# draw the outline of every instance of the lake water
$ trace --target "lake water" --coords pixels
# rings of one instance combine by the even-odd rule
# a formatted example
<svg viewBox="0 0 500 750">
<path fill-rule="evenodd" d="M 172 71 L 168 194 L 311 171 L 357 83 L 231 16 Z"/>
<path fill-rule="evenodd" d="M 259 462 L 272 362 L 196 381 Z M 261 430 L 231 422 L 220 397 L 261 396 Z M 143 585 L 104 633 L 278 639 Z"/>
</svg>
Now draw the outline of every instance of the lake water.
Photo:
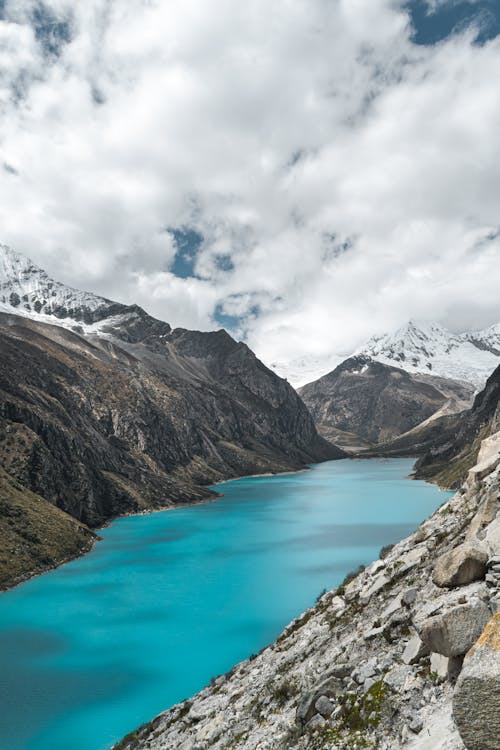
<svg viewBox="0 0 500 750">
<path fill-rule="evenodd" d="M 434 486 L 405 479 L 411 469 L 412 460 L 342 460 L 313 466 L 309 471 L 288 475 L 240 479 L 219 486 L 225 497 L 213 503 L 118 520 L 102 531 L 103 539 L 90 554 L 0 596 L 0 750 L 106 750 L 128 731 L 203 687 L 208 681 L 272 641 L 289 621 L 311 605 L 322 589 L 335 587 L 351 569 L 377 558 L 380 548 L 407 535 L 449 496 Z"/>
</svg>

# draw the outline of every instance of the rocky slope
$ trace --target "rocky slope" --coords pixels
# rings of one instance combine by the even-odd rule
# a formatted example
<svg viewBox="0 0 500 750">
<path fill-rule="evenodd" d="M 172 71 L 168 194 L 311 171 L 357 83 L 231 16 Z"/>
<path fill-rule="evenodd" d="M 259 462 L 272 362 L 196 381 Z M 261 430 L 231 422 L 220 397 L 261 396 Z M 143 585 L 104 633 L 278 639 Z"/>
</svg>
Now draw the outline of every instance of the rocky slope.
<svg viewBox="0 0 500 750">
<path fill-rule="evenodd" d="M 476 396 L 472 407 L 468 412 L 436 422 L 433 436 L 428 435 L 428 450 L 418 461 L 416 467 L 416 475 L 421 478 L 426 478 L 450 486 L 456 486 L 460 484 L 470 466 L 476 460 L 482 441 L 500 430 L 500 367 L 498 367 L 488 380 L 483 391 Z"/>
<path fill-rule="evenodd" d="M 470 469 L 465 485 L 411 535 L 336 590 L 323 594 L 315 606 L 289 625 L 280 637 L 261 653 L 214 680 L 195 697 L 176 706 L 126 737 L 119 745 L 120 750 L 293 750 L 356 750 L 360 748 L 396 750 L 500 750 L 500 606 L 500 431 L 483 441 L 477 465 Z"/>
<path fill-rule="evenodd" d="M 344 447 L 355 448 L 385 442 L 413 428 L 441 410 L 456 411 L 467 408 L 469 400 L 472 396 L 472 388 L 454 382 L 428 376 L 413 376 L 401 369 L 383 364 L 365 356 L 356 356 L 345 361 L 332 371 L 318 380 L 297 390 L 314 417 L 319 432 L 326 438 Z"/>
<path fill-rule="evenodd" d="M 294 390 L 259 361 L 245 345 L 235 341 L 224 331 L 205 333 L 174 329 L 136 307 L 125 307 L 58 285 L 27 260 L 4 250 L 0 281 L 5 296 L 11 287 L 22 300 L 2 303 L 7 311 L 0 314 L 0 464 L 11 479 L 86 525 L 95 528 L 117 514 L 209 499 L 216 495 L 205 486 L 232 476 L 297 469 L 308 463 L 344 455 L 318 435 L 311 416 Z M 33 547 L 33 570 L 38 570 L 36 543 Z M 47 297 L 52 287 L 56 292 L 53 298 Z"/>
</svg>

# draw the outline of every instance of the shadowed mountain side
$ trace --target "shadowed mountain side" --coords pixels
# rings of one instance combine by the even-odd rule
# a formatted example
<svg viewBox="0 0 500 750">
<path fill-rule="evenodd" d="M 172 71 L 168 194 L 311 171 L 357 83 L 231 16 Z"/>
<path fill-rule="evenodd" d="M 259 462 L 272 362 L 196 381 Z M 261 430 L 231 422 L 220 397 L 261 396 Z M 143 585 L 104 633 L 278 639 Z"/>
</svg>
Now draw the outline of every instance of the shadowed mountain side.
<svg viewBox="0 0 500 750">
<path fill-rule="evenodd" d="M 47 569 L 89 550 L 97 537 L 85 526 L 37 495 L 28 490 L 0 469 L 0 537 L 2 542 L 0 554 L 0 590 L 19 582 L 35 572 L 42 572 Z"/>
<path fill-rule="evenodd" d="M 333 371 L 318 380 L 299 389 L 299 393 L 312 413 L 319 431 L 323 436 L 345 447 L 362 448 L 385 442 L 413 428 L 434 414 L 448 403 L 457 408 L 457 403 L 463 404 L 471 389 L 439 378 L 416 377 L 401 369 L 377 362 L 366 356 L 356 356 L 346 360 Z"/>
<path fill-rule="evenodd" d="M 211 499 L 216 495 L 204 485 L 244 474 L 296 470 L 311 462 L 341 457 L 343 453 L 318 436 L 311 416 L 293 388 L 268 370 L 244 344 L 239 344 L 223 331 L 208 334 L 178 330 L 137 343 L 81 334 L 16 315 L 0 314 L 0 462 L 5 471 L 21 484 L 89 526 L 96 527 L 117 514 Z"/>
<path fill-rule="evenodd" d="M 470 410 L 461 414 L 441 419 L 435 426 L 438 430 L 431 439 L 429 449 L 419 460 L 416 465 L 416 477 L 430 480 L 454 488 L 460 486 L 466 475 L 468 470 L 476 461 L 482 441 L 500 430 L 500 367 L 498 367 L 488 380 L 484 389 L 476 397 Z"/>
</svg>

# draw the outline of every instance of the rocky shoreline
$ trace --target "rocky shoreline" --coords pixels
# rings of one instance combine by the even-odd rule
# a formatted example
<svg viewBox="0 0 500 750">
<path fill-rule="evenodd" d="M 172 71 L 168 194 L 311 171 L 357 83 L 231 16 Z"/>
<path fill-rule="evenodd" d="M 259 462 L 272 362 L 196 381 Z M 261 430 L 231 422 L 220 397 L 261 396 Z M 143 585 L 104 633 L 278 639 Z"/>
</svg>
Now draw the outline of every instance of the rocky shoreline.
<svg viewBox="0 0 500 750">
<path fill-rule="evenodd" d="M 170 709 L 125 738 L 116 748 L 122 750 L 320 750 L 356 750 L 363 747 L 384 750 L 498 750 L 500 743 L 500 469 L 497 458 L 500 451 L 500 432 L 485 445 L 464 486 L 414 532 L 353 578 L 320 598 L 315 606 L 293 621 L 272 645 L 223 676 L 217 677 L 200 694 Z"/>
</svg>

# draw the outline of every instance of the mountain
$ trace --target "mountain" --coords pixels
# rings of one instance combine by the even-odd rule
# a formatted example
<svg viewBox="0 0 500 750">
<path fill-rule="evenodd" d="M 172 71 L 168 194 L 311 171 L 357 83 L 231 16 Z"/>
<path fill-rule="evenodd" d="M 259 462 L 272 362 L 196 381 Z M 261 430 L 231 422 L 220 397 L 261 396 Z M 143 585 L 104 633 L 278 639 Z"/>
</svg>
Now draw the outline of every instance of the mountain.
<svg viewBox="0 0 500 750">
<path fill-rule="evenodd" d="M 399 367 L 411 373 L 425 373 L 472 384 L 477 389 L 481 389 L 489 376 L 500 363 L 500 323 L 481 331 L 458 334 L 454 334 L 438 324 L 417 324 L 411 321 L 393 333 L 372 337 L 357 353 L 387 364 Z"/>
<path fill-rule="evenodd" d="M 435 323 L 420 324 L 410 321 L 394 332 L 374 336 L 350 356 L 364 356 L 391 366 L 397 367 L 413 374 L 426 374 L 462 382 L 473 386 L 475 390 L 480 390 L 484 385 L 488 377 L 500 362 L 500 323 L 483 330 L 456 334 Z M 318 379 L 331 371 L 346 358 L 336 354 L 317 356 L 302 356 L 287 362 L 277 361 L 270 364 L 270 368 L 283 377 L 287 378 L 294 387 L 299 388 Z"/>
<path fill-rule="evenodd" d="M 448 486 L 458 487 L 464 479 L 468 468 L 476 461 L 481 444 L 488 439 L 500 432 L 500 365 L 489 378 L 484 389 L 476 396 L 470 411 L 437 421 L 436 427 L 440 428 L 439 433 L 431 436 L 427 451 L 416 464 L 416 477 L 429 479 Z M 500 454 L 497 449 L 499 464 Z"/>
<path fill-rule="evenodd" d="M 310 413 L 292 387 L 265 367 L 245 344 L 234 341 L 225 331 L 205 333 L 171 328 L 168 324 L 151 317 L 139 307 L 122 305 L 60 285 L 27 259 L 5 248 L 0 249 L 0 401 L 0 464 L 7 476 L 0 476 L 0 489 L 13 482 L 92 529 L 118 514 L 210 499 L 217 495 L 205 485 L 245 474 L 294 470 L 313 462 L 345 455 L 318 435 Z M 23 541 L 23 557 L 32 561 L 32 569 L 39 569 L 37 542 Z M 13 515 L 8 552 L 19 555 L 11 533 L 19 533 L 24 520 Z M 28 564 L 18 575 L 30 574 Z"/>
<path fill-rule="evenodd" d="M 108 335 L 133 343 L 150 338 L 152 343 L 158 338 L 171 332 L 170 324 L 152 318 L 143 309 L 136 305 L 127 306 L 90 293 L 71 288 L 53 279 L 42 269 L 37 266 L 28 258 L 4 245 L 0 245 L 0 311 L 51 324 L 56 324 L 82 334 L 104 336 Z"/>
<path fill-rule="evenodd" d="M 318 380 L 299 389 L 299 393 L 312 414 L 320 434 L 342 446 L 352 448 L 378 444 L 406 432 L 430 417 L 444 407 L 465 408 L 472 391 L 456 383 L 452 394 L 450 381 L 442 382 L 436 378 L 435 383 L 425 382 L 399 368 L 381 363 L 365 356 L 355 356 L 346 360 L 332 371 Z M 438 386 L 448 390 L 445 394 Z"/>
</svg>

